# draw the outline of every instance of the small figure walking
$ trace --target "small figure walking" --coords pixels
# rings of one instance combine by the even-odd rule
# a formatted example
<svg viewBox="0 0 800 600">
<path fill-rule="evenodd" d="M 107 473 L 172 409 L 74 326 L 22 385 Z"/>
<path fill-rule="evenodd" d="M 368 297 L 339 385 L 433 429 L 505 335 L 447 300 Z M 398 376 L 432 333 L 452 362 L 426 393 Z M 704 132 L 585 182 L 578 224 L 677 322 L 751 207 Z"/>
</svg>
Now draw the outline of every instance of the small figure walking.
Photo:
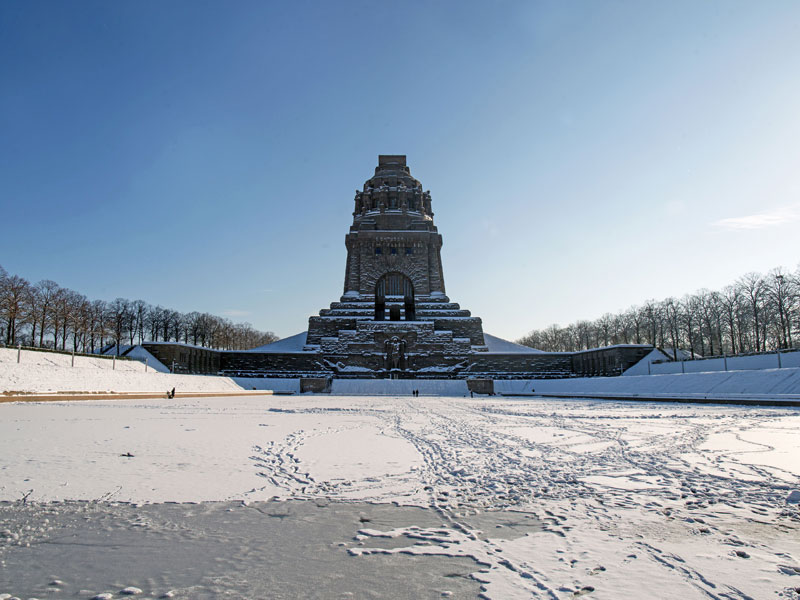
<svg viewBox="0 0 800 600">
<path fill-rule="evenodd" d="M 169 399 L 173 399 L 175 396 L 175 389 L 173 386 L 172 390 L 167 392 L 167 398 Z"/>
</svg>

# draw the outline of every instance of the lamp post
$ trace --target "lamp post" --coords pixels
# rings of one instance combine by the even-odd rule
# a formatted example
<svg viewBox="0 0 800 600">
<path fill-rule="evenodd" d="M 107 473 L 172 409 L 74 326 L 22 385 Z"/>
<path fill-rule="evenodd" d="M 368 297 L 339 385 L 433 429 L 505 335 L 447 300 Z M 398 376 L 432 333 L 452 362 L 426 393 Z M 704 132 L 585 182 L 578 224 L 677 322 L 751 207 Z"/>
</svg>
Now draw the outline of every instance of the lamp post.
<svg viewBox="0 0 800 600">
<path fill-rule="evenodd" d="M 776 291 L 778 308 L 781 327 L 781 335 L 779 341 L 779 349 L 787 346 L 785 337 L 786 331 L 784 315 L 783 289 L 784 281 L 784 275 L 779 273 L 775 275 L 775 277 L 777 283 L 777 287 Z M 780 364 L 780 353 L 779 355 L 779 366 Z"/>
</svg>

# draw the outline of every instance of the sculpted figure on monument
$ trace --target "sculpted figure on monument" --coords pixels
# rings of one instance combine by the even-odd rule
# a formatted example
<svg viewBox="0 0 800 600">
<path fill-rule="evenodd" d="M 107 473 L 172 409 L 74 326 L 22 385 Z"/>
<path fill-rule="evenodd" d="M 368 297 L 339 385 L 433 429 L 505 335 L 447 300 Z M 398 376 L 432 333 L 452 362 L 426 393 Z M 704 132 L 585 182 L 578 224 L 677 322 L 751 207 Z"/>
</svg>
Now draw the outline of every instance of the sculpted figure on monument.
<svg viewBox="0 0 800 600">
<path fill-rule="evenodd" d="M 395 336 L 385 342 L 386 355 L 386 359 L 389 369 L 399 369 L 401 364 L 402 357 L 405 346 L 405 341 L 400 339 L 396 336 Z"/>
</svg>

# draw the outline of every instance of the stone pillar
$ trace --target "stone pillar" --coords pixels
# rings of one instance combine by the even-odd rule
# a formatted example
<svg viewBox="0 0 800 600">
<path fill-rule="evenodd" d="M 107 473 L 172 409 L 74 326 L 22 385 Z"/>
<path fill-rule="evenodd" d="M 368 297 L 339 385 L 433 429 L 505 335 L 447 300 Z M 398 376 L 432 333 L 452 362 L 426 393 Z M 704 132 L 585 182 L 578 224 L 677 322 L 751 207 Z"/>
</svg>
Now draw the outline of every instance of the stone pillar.
<svg viewBox="0 0 800 600">
<path fill-rule="evenodd" d="M 351 252 L 348 247 L 348 252 L 346 262 L 345 277 L 344 275 L 343 293 L 345 294 L 349 291 L 349 287 L 351 267 Z"/>
<path fill-rule="evenodd" d="M 359 292 L 360 274 L 360 257 L 359 253 L 360 249 L 359 244 L 351 239 L 348 234 L 345 242 L 347 250 L 346 271 L 344 281 L 344 293 Z"/>
<path fill-rule="evenodd" d="M 443 292 L 441 278 L 441 272 L 438 245 L 436 242 L 435 238 L 433 238 L 427 249 L 428 261 L 428 275 L 429 293 Z"/>
<path fill-rule="evenodd" d="M 442 294 L 446 294 L 445 286 L 443 276 L 443 272 L 441 256 L 441 244 L 436 247 L 436 259 L 438 268 L 438 272 L 439 288 Z"/>
<path fill-rule="evenodd" d="M 360 293 L 361 271 L 361 249 L 360 245 L 356 245 L 350 254 L 352 258 L 351 267 L 351 271 L 350 290 Z"/>
</svg>

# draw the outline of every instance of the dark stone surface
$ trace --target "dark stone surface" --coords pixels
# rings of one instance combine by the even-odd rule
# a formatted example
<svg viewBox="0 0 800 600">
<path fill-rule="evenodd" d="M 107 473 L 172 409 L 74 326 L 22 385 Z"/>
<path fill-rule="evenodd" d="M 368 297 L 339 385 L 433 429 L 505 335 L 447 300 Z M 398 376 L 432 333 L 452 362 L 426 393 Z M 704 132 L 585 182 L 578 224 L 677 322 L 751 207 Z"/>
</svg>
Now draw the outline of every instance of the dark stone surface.
<svg viewBox="0 0 800 600">
<path fill-rule="evenodd" d="M 329 378 L 300 378 L 300 393 L 329 393 L 331 381 Z"/>
</svg>

